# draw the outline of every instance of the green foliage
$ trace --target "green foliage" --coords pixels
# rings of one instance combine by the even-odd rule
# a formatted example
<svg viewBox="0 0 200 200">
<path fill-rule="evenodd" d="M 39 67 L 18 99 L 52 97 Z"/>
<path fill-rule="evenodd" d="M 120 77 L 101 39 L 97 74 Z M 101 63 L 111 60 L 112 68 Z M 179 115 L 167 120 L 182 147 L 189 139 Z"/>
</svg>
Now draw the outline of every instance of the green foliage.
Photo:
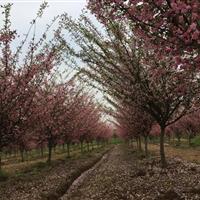
<svg viewBox="0 0 200 200">
<path fill-rule="evenodd" d="M 121 144 L 122 143 L 122 139 L 121 139 L 117 137 L 113 137 L 111 140 L 111 144 Z"/>
</svg>

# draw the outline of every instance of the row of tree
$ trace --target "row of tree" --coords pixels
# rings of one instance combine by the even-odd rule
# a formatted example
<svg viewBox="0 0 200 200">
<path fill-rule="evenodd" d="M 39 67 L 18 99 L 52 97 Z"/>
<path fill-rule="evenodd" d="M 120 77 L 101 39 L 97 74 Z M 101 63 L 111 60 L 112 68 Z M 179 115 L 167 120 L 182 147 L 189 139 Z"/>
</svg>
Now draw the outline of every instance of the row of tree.
<svg viewBox="0 0 200 200">
<path fill-rule="evenodd" d="M 66 15 L 62 16 L 60 24 L 70 33 L 79 49 L 71 47 L 69 53 L 85 62 L 87 67 L 80 69 L 82 76 L 81 78 L 87 81 L 92 79 L 91 84 L 95 87 L 101 89 L 115 108 L 112 112 L 122 108 L 120 125 L 127 128 L 129 124 L 125 119 L 131 117 L 135 124 L 127 131 L 143 134 L 146 130 L 142 128 L 144 124 L 143 120 L 151 119 L 159 126 L 160 134 L 160 148 L 161 164 L 163 168 L 167 165 L 164 148 L 164 140 L 167 127 L 173 124 L 189 113 L 199 109 L 200 80 L 199 71 L 200 58 L 199 54 L 200 34 L 200 4 L 198 0 L 189 1 L 167 0 L 152 1 L 146 0 L 130 0 L 126 1 L 120 0 L 88 0 L 88 8 L 92 11 L 102 24 L 101 30 L 93 24 L 87 14 L 83 14 L 78 21 L 73 20 Z M 149 129 L 148 123 L 145 128 Z M 128 114 L 133 111 L 132 115 Z"/>
<path fill-rule="evenodd" d="M 0 169 L 1 167 L 1 153 L 4 151 L 11 151 L 17 148 L 21 153 L 23 161 L 24 151 L 28 149 L 48 147 L 48 162 L 51 162 L 51 157 L 52 147 L 59 143 L 65 143 L 68 145 L 73 142 L 89 142 L 96 139 L 100 140 L 108 138 L 111 132 L 108 125 L 105 124 L 102 119 L 102 110 L 101 106 L 95 103 L 93 96 L 88 94 L 84 89 L 75 83 L 75 76 L 70 75 L 63 81 L 62 76 L 59 76 L 59 67 L 64 61 L 66 49 L 65 41 L 61 38 L 61 27 L 59 26 L 54 30 L 52 38 L 48 40 L 47 34 L 58 18 L 56 18 L 47 27 L 41 38 L 36 40 L 36 21 L 42 16 L 43 12 L 47 5 L 45 2 L 40 8 L 35 19 L 31 23 L 29 31 L 21 41 L 19 45 L 15 48 L 19 37 L 16 31 L 11 29 L 10 12 L 11 4 L 7 4 L 2 6 L 4 18 L 4 24 L 0 32 Z"/>
</svg>

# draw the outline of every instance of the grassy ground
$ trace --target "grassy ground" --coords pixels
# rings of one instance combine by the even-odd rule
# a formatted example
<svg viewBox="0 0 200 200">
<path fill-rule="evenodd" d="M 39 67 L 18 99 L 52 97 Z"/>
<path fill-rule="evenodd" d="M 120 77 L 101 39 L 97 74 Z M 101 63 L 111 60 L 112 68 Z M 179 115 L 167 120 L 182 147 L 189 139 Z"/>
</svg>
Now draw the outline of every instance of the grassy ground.
<svg viewBox="0 0 200 200">
<path fill-rule="evenodd" d="M 53 200 L 59 199 L 59 196 L 63 196 L 62 195 L 76 178 L 83 172 L 95 164 L 112 146 L 108 145 L 107 147 L 101 148 L 96 149 L 90 152 L 86 152 L 83 154 L 77 154 L 71 158 L 54 160 L 49 166 L 45 163 L 37 163 L 32 166 L 28 166 L 27 170 L 9 177 L 7 181 L 0 182 L 0 200 L 24 200 L 28 199 L 37 200 L 42 200 L 46 199 Z"/>
<path fill-rule="evenodd" d="M 200 163 L 200 148 L 196 148 L 185 146 L 176 147 L 176 146 L 165 145 L 165 150 L 167 158 L 168 157 L 174 158 L 175 157 L 182 158 L 180 159 L 186 160 L 190 162 Z M 159 145 L 157 144 L 149 144 L 149 150 L 155 152 L 153 153 L 159 154 Z"/>
<path fill-rule="evenodd" d="M 196 147 L 200 147 L 200 136 L 196 136 L 196 137 L 192 139 L 192 144 Z"/>
<path fill-rule="evenodd" d="M 44 157 L 38 156 L 40 155 L 35 155 L 36 154 L 34 151 L 32 160 L 30 156 L 29 155 L 29 159 L 24 162 L 19 162 L 19 158 L 16 158 L 14 163 L 13 159 L 11 162 L 7 162 L 7 164 L 3 165 L 2 170 L 3 168 L 3 171 L 10 175 L 19 174 L 23 173 L 25 171 L 29 171 L 36 166 L 37 168 L 38 164 L 40 166 L 46 165 L 46 161 L 47 159 L 45 155 L 48 153 L 46 152 L 44 152 Z M 60 147 L 52 156 L 52 161 L 57 161 L 55 160 L 63 159 L 67 157 L 67 154 L 66 149 L 64 152 Z M 71 148 L 70 155 L 71 157 L 75 158 L 79 156 L 80 156 L 81 152 L 79 148 L 77 147 L 73 148 Z M 92 147 L 95 149 L 99 148 L 101 147 L 96 145 L 96 144 Z"/>
</svg>

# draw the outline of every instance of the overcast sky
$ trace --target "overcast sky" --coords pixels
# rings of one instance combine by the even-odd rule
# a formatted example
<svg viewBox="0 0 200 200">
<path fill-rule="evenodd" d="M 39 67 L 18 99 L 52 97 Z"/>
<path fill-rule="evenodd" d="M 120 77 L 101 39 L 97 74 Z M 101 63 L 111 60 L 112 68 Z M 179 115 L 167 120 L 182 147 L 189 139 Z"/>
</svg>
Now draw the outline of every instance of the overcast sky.
<svg viewBox="0 0 200 200">
<path fill-rule="evenodd" d="M 35 17 L 36 13 L 37 12 L 40 5 L 43 1 L 41 0 L 0 0 L 1 5 L 8 2 L 12 2 L 13 4 L 11 14 L 13 27 L 18 30 L 19 33 L 26 33 L 29 26 L 30 21 Z M 86 7 L 86 0 L 48 0 L 49 6 L 45 11 L 43 16 L 41 20 L 37 23 L 37 32 L 42 32 L 42 31 L 47 23 L 49 23 L 54 16 L 61 14 L 64 12 L 66 12 L 71 16 L 75 18 L 77 18 L 80 14 L 82 9 Z M 0 24 L 2 24 L 2 20 L 0 20 Z"/>
</svg>

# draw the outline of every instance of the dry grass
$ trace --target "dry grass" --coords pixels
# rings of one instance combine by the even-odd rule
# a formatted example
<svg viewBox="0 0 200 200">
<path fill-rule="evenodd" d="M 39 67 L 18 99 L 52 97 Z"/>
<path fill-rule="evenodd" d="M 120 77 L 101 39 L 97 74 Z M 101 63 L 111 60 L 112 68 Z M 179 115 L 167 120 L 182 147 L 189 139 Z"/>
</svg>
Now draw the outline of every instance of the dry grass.
<svg viewBox="0 0 200 200">
<path fill-rule="evenodd" d="M 168 157 L 173 157 L 171 158 L 177 157 L 191 162 L 200 163 L 200 151 L 199 149 L 191 148 L 181 148 L 165 145 L 165 150 L 167 158 Z M 154 152 L 158 154 L 159 152 L 159 145 L 155 144 L 149 144 L 149 150 Z"/>
</svg>

